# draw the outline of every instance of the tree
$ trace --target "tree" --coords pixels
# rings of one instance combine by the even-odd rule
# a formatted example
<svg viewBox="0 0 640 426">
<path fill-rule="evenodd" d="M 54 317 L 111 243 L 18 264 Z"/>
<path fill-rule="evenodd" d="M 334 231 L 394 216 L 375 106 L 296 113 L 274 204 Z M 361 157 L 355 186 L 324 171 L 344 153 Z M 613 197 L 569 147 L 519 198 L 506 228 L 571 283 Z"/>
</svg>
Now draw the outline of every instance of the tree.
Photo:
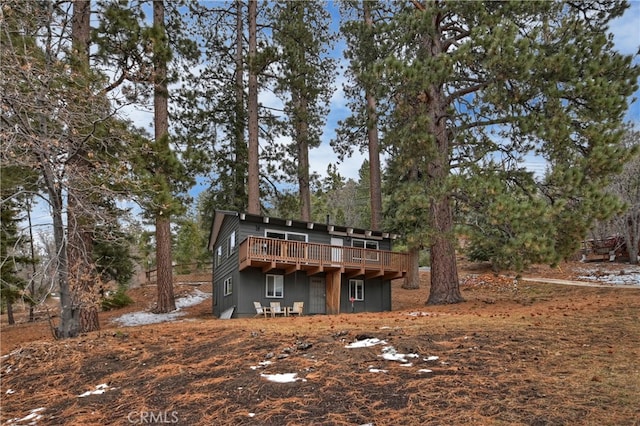
<svg viewBox="0 0 640 426">
<path fill-rule="evenodd" d="M 385 142 L 391 155 L 387 172 L 389 200 L 394 209 L 395 228 L 406 235 L 410 249 L 429 246 L 431 258 L 431 285 L 428 304 L 454 303 L 461 301 L 456 263 L 456 244 L 453 207 L 480 198 L 471 184 L 481 175 L 494 193 L 488 194 L 494 202 L 499 199 L 516 215 L 534 213 L 539 203 L 532 203 L 528 209 L 513 208 L 517 203 L 542 197 L 549 211 L 547 216 L 554 224 L 552 237 L 543 239 L 545 247 L 537 251 L 549 263 L 556 262 L 576 249 L 591 222 L 616 210 L 616 199 L 602 191 L 608 175 L 619 170 L 628 153 L 619 146 L 621 122 L 627 106 L 626 100 L 637 88 L 638 67 L 632 65 L 631 58 L 615 52 L 607 27 L 610 20 L 621 15 L 628 5 L 622 2 L 563 3 L 559 2 L 415 2 L 395 4 L 383 31 L 387 55 L 378 67 L 384 74 L 385 101 L 391 106 L 384 127 Z M 524 156 L 533 154 L 541 155 L 549 163 L 549 172 L 543 181 L 536 181 L 534 174 L 523 169 Z M 523 195 L 511 198 L 506 191 L 516 185 Z M 525 232 L 534 232 L 534 220 Z M 519 250 L 520 256 L 528 256 L 527 250 Z M 509 185 L 496 184 L 507 179 Z"/>
<path fill-rule="evenodd" d="M 279 52 L 278 70 L 279 76 L 275 91 L 284 101 L 287 120 L 285 134 L 294 141 L 287 151 L 294 162 L 288 166 L 297 180 L 300 200 L 300 218 L 307 221 L 311 219 L 311 202 L 309 160 L 309 150 L 319 145 L 321 128 L 332 91 L 331 86 L 334 76 L 334 61 L 328 57 L 328 48 L 332 42 L 332 36 L 328 28 L 329 17 L 321 2 L 314 1 L 288 2 L 275 5 L 273 9 L 274 21 L 273 38 Z"/>
<path fill-rule="evenodd" d="M 257 0 L 249 0 L 248 5 L 249 40 L 248 51 L 249 64 L 248 69 L 248 177 L 247 181 L 248 191 L 248 196 L 247 211 L 252 214 L 260 214 L 261 208 L 260 200 L 259 155 L 259 134 L 258 97 L 258 83 L 257 76 L 258 72 L 257 39 Z"/>
<path fill-rule="evenodd" d="M 104 77 L 99 73 L 77 72 L 76 56 L 69 52 L 68 40 L 71 17 L 68 10 L 56 7 L 50 2 L 10 2 L 4 4 L 0 35 L 3 48 L 0 63 L 3 78 L 1 133 L 3 138 L 2 161 L 39 171 L 46 200 L 51 208 L 55 243 L 57 284 L 60 290 L 61 318 L 57 331 L 58 337 L 73 337 L 81 331 L 79 316 L 84 299 L 81 288 L 72 284 L 81 276 L 76 268 L 69 268 L 69 223 L 65 224 L 63 214 L 69 207 L 67 195 L 82 193 L 85 200 L 117 198 L 106 183 L 121 180 L 116 171 L 122 167 L 117 157 L 123 146 L 118 127 L 104 124 L 112 124 L 111 112 L 103 88 Z M 77 203 L 73 204 L 75 217 L 91 217 L 94 222 L 107 220 L 103 211 L 93 203 Z M 91 172 L 78 169 L 74 159 L 82 155 Z"/>
<path fill-rule="evenodd" d="M 341 30 L 346 37 L 347 47 L 344 54 L 351 61 L 347 74 L 353 83 L 344 87 L 346 95 L 352 99 L 350 105 L 353 111 L 353 115 L 339 122 L 339 127 L 337 131 L 337 139 L 331 142 L 335 149 L 343 156 L 351 153 L 354 146 L 360 146 L 363 150 L 365 139 L 369 157 L 369 169 L 370 227 L 377 230 L 381 229 L 383 216 L 381 178 L 380 147 L 377 93 L 377 78 L 373 68 L 380 56 L 379 45 L 376 41 L 373 15 L 372 10 L 380 7 L 379 3 L 368 1 L 354 2 L 353 11 L 359 14 L 360 22 L 348 21 L 343 24 Z M 356 4 L 361 6 L 360 10 Z M 349 15 L 345 12 L 343 16 Z"/>
<path fill-rule="evenodd" d="M 623 143 L 626 147 L 635 149 L 636 154 L 624 167 L 621 173 L 613 178 L 612 182 L 608 188 L 610 192 L 617 195 L 626 205 L 626 209 L 621 213 L 613 217 L 611 221 L 618 233 L 624 236 L 625 242 L 629 256 L 629 262 L 632 264 L 638 264 L 639 260 L 638 252 L 640 244 L 640 156 L 638 155 L 640 151 L 640 131 L 632 128 L 625 132 Z"/>
<path fill-rule="evenodd" d="M 19 273 L 21 268 L 25 267 L 34 262 L 34 257 L 22 254 L 26 251 L 21 249 L 29 242 L 19 230 L 19 224 L 22 219 L 20 212 L 24 210 L 25 190 L 32 186 L 33 174 L 28 170 L 19 167 L 3 165 L 0 171 L 0 180 L 2 184 L 0 188 L 0 305 L 6 308 L 9 325 L 15 324 L 13 312 L 13 304 L 22 297 L 28 283 Z M 22 191 L 23 195 L 19 196 Z"/>
<path fill-rule="evenodd" d="M 157 191 L 155 206 L 156 248 L 157 280 L 157 303 L 156 312 L 161 313 L 171 312 L 176 309 L 173 287 L 173 276 L 171 246 L 171 216 L 174 205 L 172 193 L 172 184 L 170 178 L 172 170 L 177 161 L 170 148 L 168 126 L 168 95 L 167 64 L 171 57 L 165 30 L 165 12 L 163 0 L 153 0 L 153 54 L 154 72 L 153 77 L 154 97 L 154 127 L 155 131 L 154 150 L 158 160 L 155 171 L 158 177 L 156 181 Z"/>
<path fill-rule="evenodd" d="M 97 281 L 95 267 L 93 263 L 93 234 L 91 230 L 93 219 L 90 215 L 82 214 L 92 210 L 85 206 L 94 203 L 88 195 L 90 191 L 83 187 L 86 181 L 86 176 L 90 174 L 89 147 L 84 145 L 70 156 L 67 164 L 70 171 L 69 178 L 79 182 L 70 182 L 68 194 L 67 219 L 68 249 L 68 265 L 70 272 L 70 284 L 80 300 L 79 304 L 80 332 L 94 331 L 99 329 L 98 307 L 99 303 L 95 286 Z M 86 90 L 91 90 L 91 82 L 89 74 L 90 63 L 89 58 L 91 3 L 87 0 L 77 0 L 72 3 L 71 32 L 71 38 L 72 48 L 70 54 L 75 83 L 80 86 L 87 85 Z M 88 131 L 84 129 L 74 129 L 70 134 L 82 134 L 87 135 Z"/>
</svg>

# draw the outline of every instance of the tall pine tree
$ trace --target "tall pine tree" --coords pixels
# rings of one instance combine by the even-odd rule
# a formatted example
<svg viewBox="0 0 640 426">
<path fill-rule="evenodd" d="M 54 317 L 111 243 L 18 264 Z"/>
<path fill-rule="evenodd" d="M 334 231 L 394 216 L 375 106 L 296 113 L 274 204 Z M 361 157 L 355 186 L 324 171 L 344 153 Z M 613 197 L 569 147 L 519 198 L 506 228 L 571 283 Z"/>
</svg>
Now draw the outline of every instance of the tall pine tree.
<svg viewBox="0 0 640 426">
<path fill-rule="evenodd" d="M 423 2 L 395 3 L 383 28 L 387 54 L 379 68 L 392 112 L 385 118 L 385 141 L 391 153 L 387 179 L 395 227 L 408 237 L 409 246 L 431 248 L 431 289 L 428 304 L 454 303 L 462 301 L 456 267 L 454 201 L 459 208 L 464 202 L 481 198 L 478 191 L 485 191 L 484 199 L 501 209 L 496 218 L 501 224 L 539 212 L 539 200 L 543 200 L 547 210 L 544 218 L 553 225 L 547 234 L 533 238 L 537 221 L 528 221 L 529 226 L 511 230 L 520 234 L 520 246 L 511 251 L 527 257 L 532 251 L 548 262 L 557 261 L 577 248 L 593 219 L 605 215 L 616 199 L 602 191 L 608 175 L 619 170 L 628 153 L 618 145 L 627 99 L 637 88 L 638 69 L 629 58 L 614 51 L 608 21 L 621 15 L 628 5 L 624 2 Z M 524 169 L 525 156 L 538 154 L 549 163 L 549 172 L 543 182 Z M 508 191 L 517 186 L 519 196 L 511 196 Z"/>
</svg>

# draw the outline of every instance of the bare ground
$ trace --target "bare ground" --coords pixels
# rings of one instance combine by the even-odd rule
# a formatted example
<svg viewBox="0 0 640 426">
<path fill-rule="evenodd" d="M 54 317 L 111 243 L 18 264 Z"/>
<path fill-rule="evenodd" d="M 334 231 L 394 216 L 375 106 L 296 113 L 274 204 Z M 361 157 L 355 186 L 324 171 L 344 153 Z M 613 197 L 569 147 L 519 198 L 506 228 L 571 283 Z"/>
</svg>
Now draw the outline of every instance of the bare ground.
<svg viewBox="0 0 640 426">
<path fill-rule="evenodd" d="M 578 287 L 519 281 L 491 274 L 484 265 L 462 265 L 461 274 L 464 303 L 446 306 L 424 306 L 428 293 L 428 272 L 422 275 L 423 284 L 420 290 L 405 290 L 394 282 L 392 312 L 379 313 L 227 320 L 211 318 L 210 300 L 188 309 L 188 315 L 177 322 L 123 328 L 110 320 L 126 312 L 148 309 L 156 295 L 153 286 L 130 291 L 137 304 L 121 311 L 101 313 L 101 331 L 62 341 L 53 341 L 47 321 L 7 326 L 4 317 L 1 330 L 1 424 L 27 424 L 35 418 L 38 425 L 168 424 L 191 425 L 432 425 L 451 424 L 492 425 L 639 425 L 640 417 L 640 289 Z M 574 279 L 573 263 L 559 268 L 534 267 L 526 275 Z M 345 348 L 348 343 L 367 338 L 379 338 L 387 343 L 361 348 Z M 261 375 L 297 373 L 293 383 L 271 382 Z M 395 351 L 406 355 L 406 362 L 385 360 L 381 355 Z M 78 396 L 105 384 L 104 393 Z M 187 294 L 193 287 L 179 285 L 175 293 Z"/>
</svg>

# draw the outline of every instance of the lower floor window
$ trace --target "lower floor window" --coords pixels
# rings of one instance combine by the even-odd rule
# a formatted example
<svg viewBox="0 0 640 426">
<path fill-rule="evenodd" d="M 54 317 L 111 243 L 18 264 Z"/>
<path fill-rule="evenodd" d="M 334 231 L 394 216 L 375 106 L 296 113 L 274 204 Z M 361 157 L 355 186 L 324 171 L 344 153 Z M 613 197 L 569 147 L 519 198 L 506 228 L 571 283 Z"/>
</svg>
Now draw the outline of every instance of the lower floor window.
<svg viewBox="0 0 640 426">
<path fill-rule="evenodd" d="M 364 301 L 364 281 L 362 280 L 351 279 L 349 282 L 349 294 L 350 300 L 360 301 Z"/>
<path fill-rule="evenodd" d="M 228 278 L 224 280 L 224 285 L 223 283 L 224 291 L 224 295 L 226 296 L 231 294 L 232 292 L 232 279 L 233 278 L 229 277 Z"/>
<path fill-rule="evenodd" d="M 272 275 L 268 274 L 270 275 L 266 275 L 266 297 L 271 298 L 283 298 L 284 278 L 282 275 Z"/>
</svg>

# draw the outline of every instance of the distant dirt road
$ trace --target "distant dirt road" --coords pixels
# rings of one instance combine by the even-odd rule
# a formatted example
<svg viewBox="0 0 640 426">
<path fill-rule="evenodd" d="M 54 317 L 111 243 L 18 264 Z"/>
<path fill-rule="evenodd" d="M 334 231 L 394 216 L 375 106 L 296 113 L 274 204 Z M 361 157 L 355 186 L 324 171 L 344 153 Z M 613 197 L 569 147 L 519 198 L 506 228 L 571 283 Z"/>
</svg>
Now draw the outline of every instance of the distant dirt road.
<svg viewBox="0 0 640 426">
<path fill-rule="evenodd" d="M 577 286 L 591 287 L 610 288 L 636 288 L 640 289 L 640 285 L 628 285 L 612 284 L 582 281 L 569 280 L 549 278 L 522 277 L 521 277 L 519 280 L 531 282 L 540 282 L 553 284 L 557 284 Z"/>
</svg>

